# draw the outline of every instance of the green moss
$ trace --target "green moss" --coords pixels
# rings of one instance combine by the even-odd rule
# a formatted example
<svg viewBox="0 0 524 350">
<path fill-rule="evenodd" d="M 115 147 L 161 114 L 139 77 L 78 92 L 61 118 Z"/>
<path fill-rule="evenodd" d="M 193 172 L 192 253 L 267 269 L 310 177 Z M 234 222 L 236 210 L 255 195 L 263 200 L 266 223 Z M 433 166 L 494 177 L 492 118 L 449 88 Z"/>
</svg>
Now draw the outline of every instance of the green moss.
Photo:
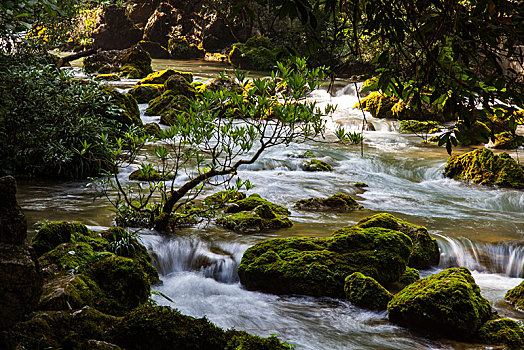
<svg viewBox="0 0 524 350">
<path fill-rule="evenodd" d="M 373 278 L 364 276 L 361 272 L 355 272 L 346 278 L 344 288 L 347 300 L 353 304 L 360 307 L 373 310 L 386 310 L 388 302 L 392 299 L 392 294 L 389 292 L 375 280 Z"/>
<path fill-rule="evenodd" d="M 142 122 L 140 118 L 140 113 L 136 99 L 130 94 L 125 94 L 118 91 L 114 89 L 109 87 L 105 87 L 104 91 L 109 97 L 115 106 L 121 109 L 121 111 L 115 118 L 115 120 L 125 126 L 129 126 L 134 125 L 142 126 Z"/>
<path fill-rule="evenodd" d="M 422 332 L 454 339 L 468 339 L 491 317 L 491 307 L 489 303 L 480 293 L 480 289 L 466 267 L 448 269 L 420 280 L 408 286 L 394 296 L 388 305 L 388 318 L 394 323 Z"/>
<path fill-rule="evenodd" d="M 295 207 L 302 209 L 313 209 L 317 210 L 322 209 L 347 210 L 353 210 L 362 209 L 363 207 L 356 202 L 352 197 L 346 194 L 340 193 L 334 195 L 326 198 L 318 198 L 316 197 L 300 200 L 295 203 Z"/>
<path fill-rule="evenodd" d="M 512 133 L 508 131 L 504 131 L 504 132 L 496 134 L 495 135 L 495 142 L 493 148 L 498 149 L 514 149 L 520 146 L 519 142 L 515 134 Z"/>
<path fill-rule="evenodd" d="M 172 95 L 183 95 L 189 98 L 193 98 L 195 96 L 196 92 L 191 83 L 187 81 L 185 77 L 176 74 L 169 77 L 164 84 L 167 90 L 171 91 Z"/>
<path fill-rule="evenodd" d="M 140 181 L 166 181 L 174 178 L 175 176 L 176 175 L 170 173 L 166 174 L 163 175 L 159 173 L 153 168 L 149 168 L 145 169 L 141 168 L 134 171 L 129 175 L 129 179 L 131 180 Z"/>
<path fill-rule="evenodd" d="M 104 298 L 104 294 L 97 284 L 90 278 L 84 274 L 78 275 L 61 275 L 51 280 L 44 284 L 43 291 L 40 300 L 39 309 L 44 310 L 58 310 L 79 309 L 87 305 L 94 307 L 98 305 L 99 301 Z"/>
<path fill-rule="evenodd" d="M 147 276 L 139 264 L 131 259 L 127 258 L 114 256 L 96 263 L 89 267 L 84 273 L 98 285 L 102 291 L 104 298 L 98 301 L 96 308 L 101 311 L 109 314 L 118 316 L 122 315 L 148 300 L 150 289 L 150 284 Z"/>
<path fill-rule="evenodd" d="M 119 76 L 116 74 L 98 74 L 94 79 L 94 80 L 99 81 L 119 81 L 121 80 Z"/>
<path fill-rule="evenodd" d="M 504 299 L 508 302 L 513 305 L 518 309 L 524 311 L 524 281 L 517 286 L 509 290 L 505 295 Z"/>
<path fill-rule="evenodd" d="M 307 161 L 302 164 L 302 167 L 304 171 L 309 171 L 313 172 L 320 171 L 326 171 L 328 172 L 333 170 L 333 167 L 329 164 L 327 162 L 315 159 L 312 159 Z"/>
<path fill-rule="evenodd" d="M 175 59 L 181 59 L 204 58 L 206 54 L 204 49 L 194 44 L 190 44 L 186 37 L 177 37 L 169 40 L 168 45 L 168 50 L 171 57 Z"/>
<path fill-rule="evenodd" d="M 369 112 L 373 117 L 378 118 L 384 118 L 391 119 L 394 117 L 391 110 L 397 101 L 392 98 L 385 95 L 377 91 L 374 91 L 354 106 L 354 108 L 361 108 L 364 110 Z"/>
<path fill-rule="evenodd" d="M 419 134 L 429 134 L 436 133 L 440 131 L 438 122 L 432 121 L 428 121 L 406 120 L 401 120 L 400 123 L 400 128 L 401 132 Z"/>
<path fill-rule="evenodd" d="M 182 75 L 190 84 L 193 80 L 193 74 L 189 72 L 184 72 L 171 69 L 159 71 L 150 74 L 139 82 L 138 81 L 138 85 L 151 84 L 164 84 L 170 76 L 175 75 Z"/>
<path fill-rule="evenodd" d="M 406 262 L 410 252 L 411 244 L 409 237 L 399 232 L 377 228 L 363 229 L 348 227 L 335 232 L 332 238 L 281 238 L 259 242 L 244 252 L 238 271 L 241 282 L 248 290 L 257 290 L 277 294 L 302 294 L 316 296 L 344 297 L 344 283 L 347 276 L 355 272 L 360 272 L 375 279 L 381 283 L 387 284 L 397 280 L 405 270 Z"/>
<path fill-rule="evenodd" d="M 121 74 L 129 78 L 137 78 L 137 79 L 145 77 L 152 72 L 151 61 L 151 56 L 137 44 L 130 49 L 126 51 L 124 55 L 120 59 L 122 63 Z M 131 68 L 137 71 L 139 75 L 131 77 L 131 76 L 125 74 L 127 67 L 127 71 Z"/>
<path fill-rule="evenodd" d="M 237 213 L 243 211 L 250 211 L 254 209 L 260 205 L 265 205 L 269 206 L 274 213 L 280 215 L 290 215 L 290 211 L 286 208 L 282 206 L 272 203 L 264 199 L 258 194 L 254 193 L 249 196 L 249 197 L 238 200 L 232 203 L 226 210 L 227 213 Z"/>
<path fill-rule="evenodd" d="M 365 183 L 361 182 L 357 182 L 353 184 L 355 185 L 353 186 L 360 188 L 370 187 Z"/>
<path fill-rule="evenodd" d="M 242 192 L 234 191 L 220 191 L 208 196 L 203 201 L 209 205 L 213 205 L 217 206 L 222 207 L 229 203 L 238 201 L 246 198 L 246 194 Z"/>
<path fill-rule="evenodd" d="M 273 337 L 267 339 L 253 336 L 243 332 L 232 330 L 225 332 L 211 323 L 205 318 L 200 319 L 183 315 L 179 312 L 168 307 L 152 307 L 148 306 L 138 308 L 126 316 L 111 332 L 110 339 L 116 344 L 126 349 L 198 349 L 215 350 L 232 349 L 255 350 L 282 350 L 290 348 Z"/>
<path fill-rule="evenodd" d="M 65 273 L 72 272 L 77 273 L 83 271 L 90 264 L 104 257 L 104 254 L 96 253 L 90 245 L 86 243 L 64 243 L 59 245 L 52 250 L 44 254 L 39 258 L 39 262 L 44 278 L 48 278 L 53 277 L 61 273 Z"/>
<path fill-rule="evenodd" d="M 161 129 L 158 123 L 148 123 L 144 125 L 144 129 L 143 130 L 145 135 L 154 136 L 152 137 L 159 138 L 161 133 Z"/>
<path fill-rule="evenodd" d="M 39 256 L 53 249 L 62 243 L 70 243 L 73 235 L 89 235 L 87 227 L 84 225 L 79 223 L 57 222 L 53 222 L 44 224 L 32 239 L 31 243 L 38 255 Z"/>
<path fill-rule="evenodd" d="M 138 103 L 148 103 L 155 98 L 159 96 L 164 92 L 165 88 L 164 84 L 144 84 L 140 85 L 137 85 L 132 89 L 128 92 L 137 100 Z"/>
<path fill-rule="evenodd" d="M 292 227 L 292 222 L 287 216 L 278 214 L 273 211 L 273 207 L 267 204 L 261 204 L 250 211 L 244 211 L 225 216 L 217 219 L 216 223 L 234 231 L 243 232 L 258 232 L 275 229 Z"/>
<path fill-rule="evenodd" d="M 413 268 L 424 269 L 428 268 L 433 265 L 438 265 L 440 258 L 440 253 L 437 241 L 430 236 L 426 228 L 422 226 L 418 226 L 397 218 L 390 214 L 386 213 L 382 213 L 361 219 L 356 226 L 364 228 L 371 227 L 380 227 L 399 231 L 408 235 L 411 239 L 413 243 L 413 249 L 410 256 L 408 265 Z"/>
<path fill-rule="evenodd" d="M 175 112 L 180 113 L 186 111 L 189 107 L 189 100 L 186 96 L 174 94 L 174 93 L 170 91 L 166 91 L 160 96 L 150 101 L 145 113 L 147 115 L 160 115 L 171 112 Z"/>
<path fill-rule="evenodd" d="M 524 167 L 520 165 L 506 153 L 502 153 L 498 155 L 494 155 L 492 151 L 482 148 L 464 154 L 460 156 L 450 156 L 445 167 L 445 176 L 453 179 L 470 181 L 474 183 L 485 185 L 493 185 L 511 188 L 524 189 Z"/>
<path fill-rule="evenodd" d="M 490 344 L 503 344 L 507 346 L 507 349 L 524 349 L 524 331 L 516 321 L 506 318 L 498 318 L 487 322 L 478 330 L 476 337 L 480 342 Z"/>
<path fill-rule="evenodd" d="M 238 83 L 231 77 L 222 75 L 215 78 L 205 86 L 206 89 L 214 92 L 219 91 L 225 90 L 230 92 L 234 92 L 238 94 L 242 94 L 243 90 L 242 86 Z"/>
</svg>

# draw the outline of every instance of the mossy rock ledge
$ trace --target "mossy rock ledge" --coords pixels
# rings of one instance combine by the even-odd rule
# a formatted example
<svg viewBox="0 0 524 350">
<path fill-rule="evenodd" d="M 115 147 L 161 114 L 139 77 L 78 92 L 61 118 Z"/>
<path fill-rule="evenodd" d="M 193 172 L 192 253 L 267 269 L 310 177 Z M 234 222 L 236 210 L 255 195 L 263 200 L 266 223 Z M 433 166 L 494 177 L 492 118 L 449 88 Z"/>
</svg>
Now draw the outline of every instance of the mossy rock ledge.
<svg viewBox="0 0 524 350">
<path fill-rule="evenodd" d="M 388 305 L 388 316 L 390 321 L 397 324 L 423 333 L 452 339 L 463 340 L 470 340 L 480 327 L 492 317 L 491 305 L 480 293 L 480 289 L 471 275 L 470 271 L 464 267 L 447 269 L 439 273 L 422 279 L 408 286 L 394 296 Z"/>
<path fill-rule="evenodd" d="M 470 181 L 477 184 L 486 185 L 497 186 L 509 188 L 524 189 L 524 166 L 520 165 L 505 152 L 498 155 L 493 154 L 493 152 L 484 148 L 480 148 L 459 156 L 450 156 L 445 167 L 445 176 L 451 178 L 458 180 Z"/>
<path fill-rule="evenodd" d="M 358 210 L 364 208 L 356 202 L 352 197 L 346 194 L 342 193 L 338 193 L 326 198 L 320 198 L 314 197 L 300 200 L 295 203 L 295 206 L 300 209 L 317 210 L 337 210 L 341 211 L 352 210 Z"/>
<path fill-rule="evenodd" d="M 345 297 L 344 286 L 346 277 L 355 272 L 359 272 L 374 279 L 379 283 L 386 286 L 399 280 L 405 270 L 412 246 L 411 238 L 401 232 L 380 228 L 367 228 L 345 227 L 336 231 L 328 238 L 281 238 L 262 241 L 247 249 L 242 258 L 238 271 L 241 283 L 246 288 L 276 294 L 298 294 L 314 296 Z"/>
<path fill-rule="evenodd" d="M 433 238 L 430 235 L 425 227 L 412 224 L 387 213 L 382 213 L 363 218 L 355 226 L 364 228 L 373 227 L 381 227 L 402 232 L 410 237 L 413 243 L 413 248 L 409 259 L 408 266 L 417 269 L 426 269 L 439 263 L 440 259 L 440 253 L 437 241 Z"/>
<path fill-rule="evenodd" d="M 291 227 L 292 223 L 288 216 L 290 213 L 288 209 L 270 202 L 262 198 L 257 194 L 252 194 L 249 197 L 237 200 L 232 203 L 225 209 L 225 213 L 229 214 L 217 219 L 216 223 L 231 230 L 244 233 L 255 232 Z"/>
</svg>

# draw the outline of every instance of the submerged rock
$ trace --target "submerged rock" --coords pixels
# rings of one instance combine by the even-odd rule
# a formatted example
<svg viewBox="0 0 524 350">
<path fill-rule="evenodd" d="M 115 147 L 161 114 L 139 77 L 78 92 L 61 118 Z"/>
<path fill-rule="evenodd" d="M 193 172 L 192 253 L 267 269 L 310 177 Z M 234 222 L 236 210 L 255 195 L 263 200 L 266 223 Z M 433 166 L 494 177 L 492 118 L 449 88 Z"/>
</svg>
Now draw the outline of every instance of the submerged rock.
<svg viewBox="0 0 524 350">
<path fill-rule="evenodd" d="M 505 152 L 495 156 L 492 151 L 482 148 L 464 154 L 460 156 L 451 156 L 448 160 L 445 167 L 445 176 L 453 179 L 460 180 L 470 181 L 474 183 L 485 185 L 493 185 L 511 188 L 524 189 L 524 167 L 520 165 Z"/>
<path fill-rule="evenodd" d="M 345 297 L 344 286 L 346 277 L 355 272 L 360 272 L 384 285 L 397 281 L 405 270 L 407 261 L 411 250 L 411 239 L 401 232 L 379 228 L 364 229 L 351 227 L 346 227 L 335 232 L 331 238 L 281 238 L 262 241 L 249 248 L 244 254 L 238 271 L 241 282 L 247 289 L 279 294 L 301 294 L 315 296 Z"/>
<path fill-rule="evenodd" d="M 346 278 L 345 283 L 344 290 L 346 294 L 346 299 L 355 305 L 364 308 L 374 310 L 386 310 L 388 302 L 392 299 L 393 295 L 371 277 L 367 277 L 359 272 L 355 272 Z"/>
<path fill-rule="evenodd" d="M 507 349 L 524 349 L 524 331 L 520 325 L 516 321 L 506 318 L 496 318 L 498 319 L 490 320 L 483 325 L 477 332 L 475 336 L 477 339 L 483 343 L 490 344 L 503 344 L 507 346 Z"/>
<path fill-rule="evenodd" d="M 425 269 L 438 264 L 440 259 L 440 253 L 437 241 L 431 237 L 426 228 L 422 226 L 418 226 L 397 218 L 391 214 L 385 213 L 381 213 L 361 219 L 356 226 L 364 228 L 373 227 L 381 227 L 402 232 L 410 237 L 413 243 L 413 248 L 410 256 L 408 266 L 419 269 Z"/>
<path fill-rule="evenodd" d="M 295 206 L 300 209 L 305 209 L 324 210 L 328 209 L 335 210 L 356 210 L 364 208 L 356 202 L 352 197 L 346 194 L 342 193 L 338 193 L 326 198 L 318 198 L 316 197 L 305 199 L 300 200 L 295 203 Z"/>
<path fill-rule="evenodd" d="M 491 307 L 488 301 L 480 294 L 480 289 L 466 267 L 448 269 L 420 280 L 408 286 L 394 296 L 388 305 L 388 317 L 392 322 L 420 332 L 453 339 L 470 339 L 475 333 L 491 316 Z"/>
</svg>

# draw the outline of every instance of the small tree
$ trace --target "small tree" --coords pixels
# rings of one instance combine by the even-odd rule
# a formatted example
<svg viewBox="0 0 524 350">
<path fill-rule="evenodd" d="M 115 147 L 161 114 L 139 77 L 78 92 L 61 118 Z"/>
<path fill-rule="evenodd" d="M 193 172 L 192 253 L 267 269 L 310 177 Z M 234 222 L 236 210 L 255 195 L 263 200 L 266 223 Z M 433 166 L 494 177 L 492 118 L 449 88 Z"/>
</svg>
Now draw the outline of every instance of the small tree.
<svg viewBox="0 0 524 350">
<path fill-rule="evenodd" d="M 322 134 L 324 129 L 324 122 L 321 117 L 333 109 L 329 105 L 323 112 L 312 102 L 306 101 L 307 92 L 318 88 L 322 75 L 322 69 L 308 70 L 304 59 L 296 59 L 288 65 L 278 63 L 278 70 L 266 78 L 248 81 L 246 73 L 235 71 L 235 79 L 231 79 L 227 89 L 216 91 L 206 90 L 190 101 L 190 106 L 186 111 L 174 113 L 173 126 L 159 135 L 164 142 L 151 145 L 146 143 L 148 139 L 129 132 L 124 139 L 118 140 L 115 154 L 115 167 L 108 177 L 98 183 L 101 195 L 109 195 L 108 189 L 117 189 L 117 198 L 110 198 L 117 209 L 117 215 L 130 215 L 143 219 L 142 224 L 147 223 L 160 231 L 166 231 L 173 219 L 187 217 L 187 203 L 196 198 L 205 185 L 226 185 L 234 191 L 250 183 L 237 180 L 234 186 L 228 186 L 241 166 L 254 163 L 267 149 L 279 145 L 287 145 L 293 142 L 302 142 Z M 141 182 L 124 185 L 118 175 L 118 169 L 136 162 L 139 155 L 143 155 L 144 147 L 152 151 L 148 159 L 140 165 L 140 172 L 147 178 L 153 179 L 145 189 Z"/>
</svg>

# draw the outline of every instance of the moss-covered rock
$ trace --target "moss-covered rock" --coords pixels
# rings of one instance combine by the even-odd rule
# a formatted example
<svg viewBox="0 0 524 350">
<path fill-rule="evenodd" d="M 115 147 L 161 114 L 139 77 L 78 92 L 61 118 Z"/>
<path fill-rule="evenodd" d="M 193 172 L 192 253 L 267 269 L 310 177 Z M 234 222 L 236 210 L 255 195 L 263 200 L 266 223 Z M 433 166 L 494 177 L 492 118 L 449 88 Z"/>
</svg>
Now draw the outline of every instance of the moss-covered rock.
<svg viewBox="0 0 524 350">
<path fill-rule="evenodd" d="M 334 195 L 326 198 L 318 198 L 316 197 L 305 199 L 300 200 L 295 203 L 295 206 L 300 209 L 327 210 L 325 209 L 338 210 L 356 210 L 364 208 L 356 202 L 352 197 L 346 194 L 342 193 L 338 193 Z"/>
<path fill-rule="evenodd" d="M 232 330 L 225 332 L 211 323 L 205 318 L 199 319 L 184 315 L 168 307 L 148 307 L 139 308 L 130 313 L 112 330 L 110 337 L 114 343 L 126 349 L 200 349 L 213 350 L 234 349 L 257 350 L 261 349 L 268 350 L 279 350 L 290 349 L 290 347 L 282 343 L 274 337 L 262 338 L 250 335 L 245 332 Z"/>
<path fill-rule="evenodd" d="M 431 237 L 426 228 L 422 226 L 418 226 L 397 218 L 390 214 L 386 213 L 382 213 L 361 219 L 356 226 L 364 228 L 371 227 L 381 227 L 402 232 L 409 236 L 413 243 L 413 249 L 410 256 L 408 266 L 419 269 L 425 269 L 438 264 L 440 259 L 440 253 L 437 241 Z"/>
<path fill-rule="evenodd" d="M 134 125 L 143 126 L 142 122 L 140 118 L 140 112 L 137 101 L 132 95 L 128 93 L 124 94 L 110 87 L 105 87 L 103 91 L 107 94 L 114 105 L 121 109 L 121 113 L 114 116 L 115 120 L 121 124 L 125 126 L 129 126 Z"/>
<path fill-rule="evenodd" d="M 477 332 L 475 336 L 480 342 L 488 344 L 503 344 L 507 346 L 507 349 L 524 349 L 524 331 L 520 325 L 516 321 L 506 318 L 496 318 L 498 319 L 490 320 L 483 325 Z"/>
<path fill-rule="evenodd" d="M 161 128 L 159 124 L 154 122 L 152 123 L 148 123 L 144 125 L 144 129 L 143 130 L 145 135 L 154 136 L 152 137 L 159 138 L 161 133 Z"/>
<path fill-rule="evenodd" d="M 165 90 L 165 86 L 162 84 L 144 84 L 140 85 L 137 85 L 132 89 L 129 92 L 136 100 L 139 103 L 148 103 L 155 98 L 160 96 Z"/>
<path fill-rule="evenodd" d="M 92 307 L 96 307 L 100 300 L 104 299 L 104 293 L 96 283 L 90 278 L 84 274 L 78 275 L 61 275 L 47 281 L 44 285 L 42 295 L 40 299 L 39 310 L 60 310 L 79 309 L 87 305 Z"/>
<path fill-rule="evenodd" d="M 345 278 L 355 272 L 360 272 L 384 285 L 397 281 L 405 270 L 407 261 L 411 250 L 411 239 L 401 232 L 378 228 L 363 229 L 350 227 L 346 227 L 335 232 L 331 238 L 281 238 L 262 241 L 249 248 L 244 254 L 238 272 L 242 283 L 248 290 L 257 290 L 277 294 L 302 294 L 314 296 L 327 296 L 343 298 Z"/>
<path fill-rule="evenodd" d="M 129 176 L 129 180 L 142 181 L 166 181 L 174 178 L 176 176 L 170 173 L 162 174 L 157 171 L 153 168 L 141 168 L 132 172 Z"/>
<path fill-rule="evenodd" d="M 88 228 L 84 225 L 79 223 L 59 222 L 45 223 L 32 239 L 31 244 L 39 256 L 53 249 L 63 243 L 69 243 L 76 236 L 89 236 Z"/>
<path fill-rule="evenodd" d="M 246 43 L 240 43 L 234 44 L 232 49 L 228 55 L 228 60 L 231 65 L 237 68 L 252 70 L 269 71 L 275 67 L 277 61 L 285 56 L 285 51 L 279 48 L 275 45 L 266 37 L 261 36 L 248 39 Z"/>
<path fill-rule="evenodd" d="M 474 183 L 485 185 L 493 185 L 511 188 L 524 189 L 524 167 L 520 165 L 506 153 L 502 153 L 498 155 L 494 155 L 492 151 L 482 148 L 464 154 L 460 156 L 451 156 L 448 160 L 445 167 L 445 176 L 453 179 L 470 181 Z"/>
<path fill-rule="evenodd" d="M 145 112 L 146 115 L 161 115 L 167 113 L 180 113 L 186 111 L 189 107 L 190 101 L 186 96 L 174 94 L 173 92 L 169 91 L 165 91 L 162 95 L 150 101 L 148 106 Z M 166 123 L 166 120 L 161 120 L 161 123 Z"/>
<path fill-rule="evenodd" d="M 246 198 L 246 194 L 242 192 L 234 191 L 220 191 L 204 198 L 204 202 L 209 205 L 212 205 L 222 207 L 229 203 L 238 201 Z"/>
<path fill-rule="evenodd" d="M 508 302 L 513 305 L 519 310 L 524 311 L 524 281 L 517 286 L 509 290 L 505 295 L 504 299 Z"/>
<path fill-rule="evenodd" d="M 433 121 L 429 121 L 407 120 L 400 120 L 400 131 L 405 133 L 424 134 L 431 134 L 436 133 L 440 131 L 438 122 Z"/>
<path fill-rule="evenodd" d="M 195 96 L 196 92 L 195 88 L 191 84 L 191 83 L 186 80 L 186 78 L 181 75 L 176 74 L 169 77 L 164 84 L 167 90 L 171 91 L 172 94 L 177 95 L 183 95 L 189 98 L 193 98 Z"/>
<path fill-rule="evenodd" d="M 436 274 L 422 279 L 408 286 L 394 296 L 388 305 L 388 318 L 394 323 L 422 332 L 453 339 L 469 339 L 491 316 L 491 307 L 489 303 L 480 293 L 480 289 L 466 267 L 448 269 Z"/>
<path fill-rule="evenodd" d="M 189 42 L 186 37 L 177 37 L 169 40 L 168 45 L 168 50 L 171 58 L 176 59 L 183 59 L 204 58 L 206 54 L 205 50 L 197 45 L 190 43 Z"/>
<path fill-rule="evenodd" d="M 355 272 L 346 278 L 345 283 L 344 290 L 346 294 L 346 299 L 355 305 L 364 308 L 374 310 L 386 310 L 388 302 L 392 299 L 393 295 L 371 277 L 367 277 L 359 272 Z"/>
<path fill-rule="evenodd" d="M 162 59 L 166 59 L 170 58 L 170 55 L 168 50 L 158 42 L 148 41 L 143 40 L 138 43 L 139 46 L 149 54 L 151 58 Z"/>
<path fill-rule="evenodd" d="M 498 149 L 514 149 L 520 146 L 519 139 L 518 141 L 517 135 L 514 134 L 508 131 L 504 131 L 504 132 L 496 134 L 495 135 L 495 141 L 493 147 L 493 148 Z"/>
<path fill-rule="evenodd" d="M 262 203 L 250 211 L 244 211 L 225 216 L 217 219 L 216 223 L 234 231 L 241 232 L 258 232 L 282 228 L 287 228 L 292 226 L 292 222 L 287 216 L 278 214 L 273 211 L 271 206 Z"/>
<path fill-rule="evenodd" d="M 109 74 L 100 74 L 96 76 L 95 76 L 94 80 L 99 81 L 119 81 L 122 79 L 116 74 L 111 73 Z"/>
<path fill-rule="evenodd" d="M 122 315 L 147 301 L 150 293 L 150 285 L 148 277 L 139 264 L 131 259 L 122 257 L 114 256 L 103 260 L 92 265 L 83 273 L 96 283 L 103 293 L 103 298 L 94 305 L 97 309 L 108 314 L 118 316 Z"/>
<path fill-rule="evenodd" d="M 84 270 L 91 264 L 103 258 L 104 254 L 95 252 L 89 243 L 62 243 L 50 251 L 43 254 L 39 259 L 39 264 L 42 270 L 43 275 L 46 280 L 59 274 L 66 273 L 78 273 Z"/>
<path fill-rule="evenodd" d="M 164 84 L 170 76 L 177 75 L 182 75 L 190 84 L 193 80 L 193 74 L 189 72 L 184 72 L 171 69 L 159 71 L 150 74 L 146 77 L 137 83 L 137 85 L 152 84 Z"/>
<path fill-rule="evenodd" d="M 275 204 L 264 199 L 258 194 L 254 193 L 249 196 L 250 197 L 240 199 L 232 203 L 225 211 L 228 213 L 237 213 L 243 211 L 250 211 L 261 205 L 266 205 L 276 214 L 288 216 L 291 212 L 286 208 L 282 206 Z"/>
<path fill-rule="evenodd" d="M 353 184 L 355 185 L 354 186 L 358 188 L 364 188 L 369 187 L 369 185 L 365 183 L 361 182 L 357 182 Z"/>
<path fill-rule="evenodd" d="M 84 59 L 84 70 L 88 73 L 118 73 L 122 76 L 128 78 L 143 78 L 152 72 L 150 55 L 139 45 L 135 45 L 127 49 L 118 50 L 101 51 Z"/>
<path fill-rule="evenodd" d="M 328 172 L 333 170 L 333 167 L 329 164 L 327 162 L 315 159 L 310 159 L 312 160 L 305 161 L 302 165 L 302 169 L 305 171 L 315 172 L 320 171 L 324 171 Z"/>
<path fill-rule="evenodd" d="M 427 107 L 416 111 L 409 108 L 408 104 L 403 101 L 393 97 L 385 95 L 384 93 L 378 91 L 374 91 L 353 106 L 356 108 L 360 108 L 370 113 L 375 118 L 395 119 L 409 121 L 414 121 L 443 120 L 444 118 L 441 113 L 433 113 Z"/>
<path fill-rule="evenodd" d="M 107 337 L 106 335 L 107 331 L 116 325 L 119 318 L 104 314 L 99 311 L 89 307 L 85 307 L 80 310 L 66 311 L 43 311 L 34 313 L 30 319 L 24 322 L 17 324 L 10 333 L 11 348 L 28 349 L 104 349 L 103 347 L 93 347 L 97 344 L 101 345 L 105 344 L 109 346 L 110 344 L 104 341 Z M 118 347 L 106 347 L 106 349 L 118 350 Z"/>
<path fill-rule="evenodd" d="M 219 75 L 208 83 L 205 87 L 205 89 L 215 92 L 225 90 L 230 92 L 234 92 L 238 94 L 242 94 L 243 90 L 242 86 L 233 78 L 226 75 Z"/>
</svg>

